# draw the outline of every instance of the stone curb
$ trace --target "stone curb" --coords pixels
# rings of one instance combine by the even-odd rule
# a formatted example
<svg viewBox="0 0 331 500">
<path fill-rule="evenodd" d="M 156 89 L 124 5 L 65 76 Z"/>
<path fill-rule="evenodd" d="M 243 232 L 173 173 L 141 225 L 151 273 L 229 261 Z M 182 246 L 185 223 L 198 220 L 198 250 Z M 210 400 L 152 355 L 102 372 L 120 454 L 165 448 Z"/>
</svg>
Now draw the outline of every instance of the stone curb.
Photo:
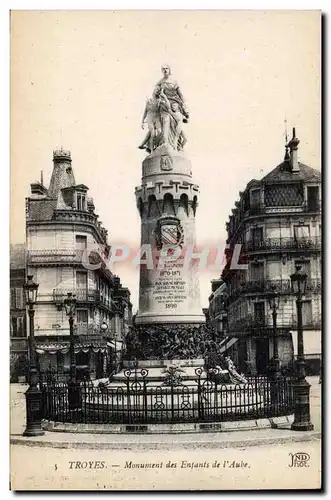
<svg viewBox="0 0 331 500">
<path fill-rule="evenodd" d="M 175 439 L 169 442 L 164 441 L 154 442 L 129 441 L 116 442 L 100 440 L 100 435 L 96 435 L 94 441 L 84 441 L 83 435 L 81 441 L 69 441 L 65 435 L 66 440 L 47 440 L 47 434 L 44 439 L 39 439 L 20 437 L 12 437 L 9 442 L 13 445 L 18 445 L 36 447 L 44 447 L 70 449 L 91 449 L 126 450 L 130 450 L 134 449 L 143 451 L 148 450 L 152 450 L 167 449 L 171 450 L 175 449 L 193 449 L 191 448 L 206 449 L 239 448 L 244 448 L 254 446 L 262 446 L 293 443 L 296 442 L 315 441 L 321 439 L 321 433 L 316 431 L 311 431 L 286 435 L 271 437 L 265 437 L 250 439 L 236 440 L 228 438 L 223 440 L 208 440 L 208 435 L 206 435 L 206 440 L 202 441 L 194 440 L 194 434 L 190 436 L 190 440 L 181 442 Z"/>
<path fill-rule="evenodd" d="M 220 422 L 189 423 L 167 424 L 151 424 L 139 425 L 117 424 L 85 424 L 81 423 L 77 424 L 48 421 L 44 420 L 41 425 L 45 431 L 55 432 L 59 433 L 92 434 L 143 434 L 147 435 L 154 434 L 184 434 L 215 432 L 231 432 L 267 429 L 289 429 L 293 420 L 293 416 L 283 416 L 270 418 L 251 420 Z"/>
</svg>

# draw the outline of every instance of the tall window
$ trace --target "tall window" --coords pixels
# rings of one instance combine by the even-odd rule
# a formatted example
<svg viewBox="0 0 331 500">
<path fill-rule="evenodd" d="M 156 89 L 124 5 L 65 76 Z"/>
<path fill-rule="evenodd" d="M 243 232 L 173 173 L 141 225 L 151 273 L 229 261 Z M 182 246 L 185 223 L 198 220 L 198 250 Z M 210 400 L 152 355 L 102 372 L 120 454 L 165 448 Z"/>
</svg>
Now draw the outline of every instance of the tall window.
<svg viewBox="0 0 331 500">
<path fill-rule="evenodd" d="M 264 279 L 264 263 L 262 262 L 256 262 L 258 263 L 252 262 L 251 265 L 251 281 L 255 281 L 262 282 Z"/>
<path fill-rule="evenodd" d="M 87 287 L 87 273 L 83 271 L 76 271 L 76 285 L 78 289 L 86 289 Z"/>
<path fill-rule="evenodd" d="M 24 330 L 24 318 L 22 317 L 12 317 L 11 320 L 11 333 L 12 337 L 24 337 L 26 336 L 26 332 Z"/>
<path fill-rule="evenodd" d="M 308 210 L 314 211 L 319 210 L 319 187 L 317 186 L 309 186 L 311 187 L 307 187 L 307 206 Z"/>
<path fill-rule="evenodd" d="M 76 312 L 77 323 L 83 324 L 87 324 L 88 322 L 88 310 L 86 309 L 77 309 Z"/>
<path fill-rule="evenodd" d="M 16 309 L 16 290 L 15 288 L 11 288 L 10 291 L 10 308 L 12 309 Z"/>
<path fill-rule="evenodd" d="M 87 236 L 81 235 L 76 235 L 75 242 L 76 250 L 85 250 L 87 246 Z"/>
<path fill-rule="evenodd" d="M 309 225 L 297 225 L 299 226 L 294 226 L 294 237 L 297 242 L 308 239 L 310 235 L 310 229 Z"/>
<path fill-rule="evenodd" d="M 77 192 L 77 210 L 84 211 L 85 209 L 85 201 L 86 197 L 84 193 Z"/>
<path fill-rule="evenodd" d="M 24 300 L 23 287 L 19 287 L 17 288 L 11 288 L 10 291 L 10 307 L 13 309 L 23 309 L 24 307 Z"/>
<path fill-rule="evenodd" d="M 76 271 L 76 292 L 77 300 L 87 300 L 87 273 L 82 271 Z"/>
<path fill-rule="evenodd" d="M 252 189 L 251 192 L 251 204 L 252 206 L 256 206 L 256 205 L 260 204 L 260 189 Z"/>
<path fill-rule="evenodd" d="M 259 323 L 264 324 L 265 318 L 265 306 L 264 302 L 255 302 L 254 305 L 254 320 Z"/>
<path fill-rule="evenodd" d="M 263 240 L 263 228 L 253 228 L 252 231 L 252 241 L 253 249 L 257 249 L 260 248 L 261 244 L 261 243 Z"/>
</svg>

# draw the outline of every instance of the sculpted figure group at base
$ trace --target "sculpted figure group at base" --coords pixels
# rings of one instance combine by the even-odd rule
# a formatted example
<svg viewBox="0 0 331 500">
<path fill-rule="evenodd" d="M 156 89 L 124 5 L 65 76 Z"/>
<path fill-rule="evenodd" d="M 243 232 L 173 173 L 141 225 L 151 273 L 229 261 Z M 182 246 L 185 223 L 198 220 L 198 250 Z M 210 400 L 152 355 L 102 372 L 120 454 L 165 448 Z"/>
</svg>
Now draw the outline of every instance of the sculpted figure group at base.
<svg viewBox="0 0 331 500">
<path fill-rule="evenodd" d="M 201 358 L 205 359 L 210 352 L 216 350 L 215 342 L 212 341 L 213 333 L 206 325 L 179 325 L 181 324 L 169 325 L 166 324 L 162 325 L 151 325 L 145 326 L 137 325 L 129 331 L 126 341 L 126 360 L 135 357 L 142 360 L 149 359 L 188 359 Z"/>
<path fill-rule="evenodd" d="M 162 66 L 163 77 L 155 86 L 152 97 L 147 100 L 142 120 L 142 128 L 144 129 L 146 122 L 149 130 L 139 148 L 144 149 L 149 153 L 163 144 L 169 145 L 175 150 L 182 151 L 187 140 L 183 130 L 183 123 L 188 123 L 189 114 L 186 107 L 182 93 L 176 81 L 171 78 L 171 68 L 167 65 Z"/>
</svg>

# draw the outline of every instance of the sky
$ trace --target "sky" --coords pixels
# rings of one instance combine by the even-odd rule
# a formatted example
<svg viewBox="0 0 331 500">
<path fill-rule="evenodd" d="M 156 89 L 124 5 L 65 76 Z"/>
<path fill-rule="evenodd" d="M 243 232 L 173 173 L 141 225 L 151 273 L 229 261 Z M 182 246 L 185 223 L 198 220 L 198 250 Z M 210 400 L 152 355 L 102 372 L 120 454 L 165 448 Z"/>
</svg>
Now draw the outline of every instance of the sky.
<svg viewBox="0 0 331 500">
<path fill-rule="evenodd" d="M 316 11 L 16 11 L 11 14 L 11 243 L 25 241 L 25 197 L 29 195 L 29 184 L 39 178 L 43 169 L 44 183 L 48 185 L 52 169 L 52 151 L 60 146 L 71 151 L 76 182 L 87 184 L 103 225 L 109 230 L 109 244 L 127 244 L 137 249 L 140 242 L 140 219 L 136 208 L 134 190 L 141 182 L 141 163 L 145 155 L 138 147 L 144 136 L 140 125 L 146 99 L 150 96 L 155 84 L 161 77 L 161 64 L 168 63 L 172 69 L 172 75 L 180 85 L 190 111 L 190 120 L 185 129 L 188 140 L 185 151 L 192 164 L 193 179 L 200 187 L 200 197 L 196 220 L 198 244 L 224 244 L 226 237 L 225 224 L 238 196 L 252 178 L 259 179 L 282 161 L 284 153 L 286 119 L 289 133 L 294 125 L 300 140 L 299 160 L 320 170 L 320 14 Z M 120 267 L 122 283 L 131 289 L 133 305 L 137 307 L 139 278 L 137 270 L 129 265 Z M 211 279 L 219 277 L 221 272 L 204 270 L 200 278 L 202 306 L 207 307 Z"/>
</svg>

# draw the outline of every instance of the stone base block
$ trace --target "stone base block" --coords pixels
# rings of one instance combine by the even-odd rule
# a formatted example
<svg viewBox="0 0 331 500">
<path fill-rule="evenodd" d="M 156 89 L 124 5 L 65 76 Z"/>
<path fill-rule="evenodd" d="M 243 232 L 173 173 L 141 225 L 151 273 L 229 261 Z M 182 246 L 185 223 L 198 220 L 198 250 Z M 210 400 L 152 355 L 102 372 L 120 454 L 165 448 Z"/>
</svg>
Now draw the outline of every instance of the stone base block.
<svg viewBox="0 0 331 500">
<path fill-rule="evenodd" d="M 204 324 L 206 321 L 205 316 L 202 314 L 178 315 L 161 314 L 149 313 L 145 313 L 137 316 L 136 319 L 136 324 L 142 325 L 159 324 L 167 323 L 176 324 Z"/>
</svg>

